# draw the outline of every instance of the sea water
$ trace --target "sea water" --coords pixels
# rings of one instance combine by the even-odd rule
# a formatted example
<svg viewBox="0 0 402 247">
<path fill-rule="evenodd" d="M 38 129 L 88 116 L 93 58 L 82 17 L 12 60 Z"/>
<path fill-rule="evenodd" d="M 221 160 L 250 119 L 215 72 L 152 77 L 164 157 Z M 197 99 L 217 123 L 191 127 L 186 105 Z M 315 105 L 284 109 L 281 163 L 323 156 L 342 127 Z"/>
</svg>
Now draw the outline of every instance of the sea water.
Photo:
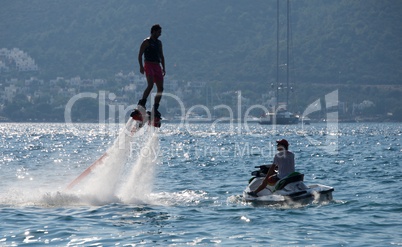
<svg viewBox="0 0 402 247">
<path fill-rule="evenodd" d="M 110 127 L 96 124 L 28 123 L 0 123 L 1 144 L 0 149 L 0 246 L 41 245 L 58 246 L 173 246 L 196 245 L 242 246 L 402 246 L 402 167 L 402 126 L 395 123 L 341 123 L 331 126 L 325 123 L 314 123 L 310 125 L 274 126 L 226 124 L 164 124 L 160 130 L 145 127 L 132 135 L 126 134 L 127 139 L 117 143 L 125 124 Z M 255 166 L 271 163 L 275 151 L 275 140 L 286 138 L 296 157 L 296 169 L 305 174 L 305 184 L 322 184 L 334 187 L 332 202 L 303 205 L 253 205 L 242 200 L 242 193 Z M 111 157 L 71 190 L 66 190 L 67 185 L 105 152 Z"/>
</svg>

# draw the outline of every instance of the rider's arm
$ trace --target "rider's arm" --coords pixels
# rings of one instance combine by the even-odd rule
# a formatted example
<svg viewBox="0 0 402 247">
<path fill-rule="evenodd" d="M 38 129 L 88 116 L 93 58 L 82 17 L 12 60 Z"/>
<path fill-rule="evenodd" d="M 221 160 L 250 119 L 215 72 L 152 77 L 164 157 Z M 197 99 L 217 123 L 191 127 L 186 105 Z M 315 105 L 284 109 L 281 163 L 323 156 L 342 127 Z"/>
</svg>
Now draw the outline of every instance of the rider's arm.
<svg viewBox="0 0 402 247">
<path fill-rule="evenodd" d="M 140 67 L 140 69 L 143 69 L 143 61 L 142 57 L 146 48 L 147 48 L 148 44 L 147 40 L 144 40 L 141 45 L 139 51 L 138 56 L 138 60 Z"/>
<path fill-rule="evenodd" d="M 167 74 L 166 73 L 165 64 L 165 60 L 163 52 L 162 41 L 160 44 L 160 55 L 161 63 L 163 71 L 163 75 Z"/>
<path fill-rule="evenodd" d="M 270 168 L 267 174 L 267 177 L 271 176 L 275 174 L 275 170 L 277 166 L 276 164 L 272 164 L 270 167 Z"/>
</svg>

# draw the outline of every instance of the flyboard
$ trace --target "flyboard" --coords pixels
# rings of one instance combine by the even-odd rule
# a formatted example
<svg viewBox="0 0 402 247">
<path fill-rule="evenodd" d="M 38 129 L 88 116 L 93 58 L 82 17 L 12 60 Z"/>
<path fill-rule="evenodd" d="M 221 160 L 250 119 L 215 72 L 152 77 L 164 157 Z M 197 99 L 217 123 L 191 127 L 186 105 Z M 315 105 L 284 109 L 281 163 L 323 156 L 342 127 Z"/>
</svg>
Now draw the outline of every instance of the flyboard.
<svg viewBox="0 0 402 247">
<path fill-rule="evenodd" d="M 161 126 L 161 116 L 152 116 L 150 112 L 142 112 L 136 109 L 131 113 L 130 118 L 127 122 L 125 128 L 122 132 L 122 134 L 126 134 L 125 130 L 130 131 L 130 135 L 132 136 L 148 123 L 148 125 L 158 128 Z M 102 155 L 85 170 L 66 187 L 67 191 L 71 189 L 82 181 L 86 177 L 99 165 L 109 156 L 108 150 Z"/>
</svg>

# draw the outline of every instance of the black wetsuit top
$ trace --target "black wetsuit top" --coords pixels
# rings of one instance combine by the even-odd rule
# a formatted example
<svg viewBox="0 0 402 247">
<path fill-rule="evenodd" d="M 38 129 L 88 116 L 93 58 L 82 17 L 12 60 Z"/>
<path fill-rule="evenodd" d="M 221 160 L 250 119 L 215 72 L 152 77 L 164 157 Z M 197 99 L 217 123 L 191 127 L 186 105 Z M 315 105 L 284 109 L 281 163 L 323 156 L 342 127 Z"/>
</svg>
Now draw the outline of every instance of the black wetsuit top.
<svg viewBox="0 0 402 247">
<path fill-rule="evenodd" d="M 145 49 L 144 54 L 145 61 L 152 62 L 160 63 L 161 61 L 161 56 L 160 52 L 161 48 L 161 41 L 159 40 L 155 40 L 150 38 L 146 39 L 148 40 L 149 46 Z"/>
</svg>

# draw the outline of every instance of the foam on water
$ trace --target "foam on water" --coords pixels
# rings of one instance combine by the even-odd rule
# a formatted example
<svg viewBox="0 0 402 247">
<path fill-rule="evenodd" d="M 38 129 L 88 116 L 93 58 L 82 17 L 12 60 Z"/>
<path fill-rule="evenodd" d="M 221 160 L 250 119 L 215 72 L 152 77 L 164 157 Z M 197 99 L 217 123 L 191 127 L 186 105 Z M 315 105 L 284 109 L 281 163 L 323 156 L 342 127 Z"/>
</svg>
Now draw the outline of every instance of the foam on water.
<svg viewBox="0 0 402 247">
<path fill-rule="evenodd" d="M 197 205 L 204 201 L 206 201 L 211 198 L 208 197 L 208 193 L 204 191 L 184 190 L 183 191 L 173 192 L 167 192 L 151 193 L 149 196 L 149 202 L 156 205 L 174 206 L 175 205 L 184 205 L 188 206 Z M 213 198 L 211 199 L 215 199 L 217 198 Z"/>
<path fill-rule="evenodd" d="M 152 189 L 155 164 L 157 163 L 157 158 L 159 142 L 158 136 L 153 127 L 144 127 L 145 131 L 141 132 L 137 132 L 133 135 L 130 131 L 136 123 L 131 118 L 122 130 L 112 146 L 108 149 L 106 158 L 96 168 L 90 178 L 83 182 L 78 193 L 84 200 L 88 200 L 90 204 L 101 205 L 114 202 L 129 203 L 145 203 L 149 194 Z M 145 146 L 142 139 L 146 139 Z"/>
<path fill-rule="evenodd" d="M 100 159 L 89 174 L 78 183 L 70 190 L 60 189 L 60 184 L 54 184 L 50 181 L 46 182 L 48 184 L 46 187 L 38 181 L 31 181 L 26 184 L 22 183 L 15 187 L 3 188 L 0 194 L 0 204 L 7 205 L 22 205 L 27 206 L 31 205 L 44 206 L 89 205 L 103 205 L 111 203 L 125 203 L 129 204 L 151 202 L 148 198 L 152 190 L 155 166 L 158 160 L 157 158 L 159 145 L 159 140 L 158 135 L 154 128 L 146 126 L 138 131 L 132 132 L 133 128 L 136 128 L 136 123 L 130 118 L 125 126 L 120 131 L 112 146 L 107 150 L 103 159 Z"/>
<path fill-rule="evenodd" d="M 135 154 L 136 162 L 121 188 L 119 192 L 119 196 L 124 203 L 133 203 L 144 202 L 148 201 L 148 195 L 151 193 L 153 184 L 155 167 L 157 163 L 157 155 L 159 152 L 159 141 L 158 137 L 156 133 L 152 133 L 151 136 L 143 147 Z"/>
<path fill-rule="evenodd" d="M 133 128 L 133 121 L 131 118 L 121 131 L 111 147 L 106 152 L 106 156 L 95 168 L 90 176 L 79 185 L 80 190 L 79 194 L 90 196 L 98 204 L 100 203 L 117 202 L 116 194 L 116 190 L 123 171 L 124 166 L 127 162 L 130 152 L 130 143 L 134 140 L 135 136 L 131 136 L 130 128 Z"/>
</svg>

